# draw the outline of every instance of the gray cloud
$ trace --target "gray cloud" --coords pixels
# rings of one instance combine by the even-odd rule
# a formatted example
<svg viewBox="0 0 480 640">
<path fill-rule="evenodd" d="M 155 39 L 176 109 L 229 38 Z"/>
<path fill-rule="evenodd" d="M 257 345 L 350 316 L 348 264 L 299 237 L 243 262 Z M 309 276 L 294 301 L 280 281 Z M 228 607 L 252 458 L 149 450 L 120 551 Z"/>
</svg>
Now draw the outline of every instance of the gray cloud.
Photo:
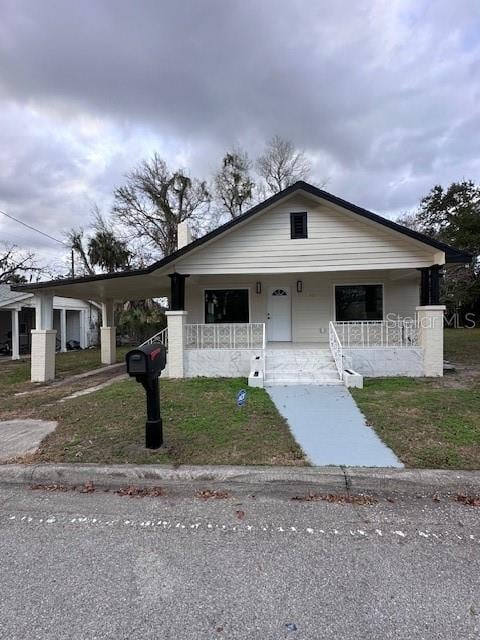
<svg viewBox="0 0 480 640">
<path fill-rule="evenodd" d="M 312 157 L 317 182 L 329 178 L 328 190 L 387 215 L 413 207 L 433 184 L 468 177 L 479 180 L 478 137 L 480 75 L 480 8 L 477 1 L 379 0 L 371 3 L 290 1 L 185 0 L 173 1 L 85 0 L 80 4 L 57 0 L 0 0 L 0 206 L 56 234 L 88 219 L 88 208 L 94 199 L 107 208 L 111 191 L 129 168 L 157 148 L 171 163 L 190 166 L 195 173 L 206 178 L 228 146 L 240 145 L 256 156 L 266 139 L 277 133 L 292 139 Z M 46 250 L 43 239 L 18 231 L 18 238 Z M 0 220 L 0 234 L 7 231 Z"/>
</svg>

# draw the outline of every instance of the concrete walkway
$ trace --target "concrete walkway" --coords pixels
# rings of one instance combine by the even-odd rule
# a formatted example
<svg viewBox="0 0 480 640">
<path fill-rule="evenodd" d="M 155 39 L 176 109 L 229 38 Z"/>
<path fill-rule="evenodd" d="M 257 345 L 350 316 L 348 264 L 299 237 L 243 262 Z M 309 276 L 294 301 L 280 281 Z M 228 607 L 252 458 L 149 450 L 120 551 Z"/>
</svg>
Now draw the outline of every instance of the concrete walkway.
<svg viewBox="0 0 480 640">
<path fill-rule="evenodd" d="M 380 467 L 404 467 L 395 455 L 380 439 L 372 428 L 367 425 L 365 419 L 347 389 L 342 386 L 329 386 L 300 385 L 296 386 L 280 386 L 266 388 L 281 415 L 286 418 L 294 436 L 313 465 L 334 465 Z"/>
<path fill-rule="evenodd" d="M 56 428 L 57 424 L 55 421 L 50 421 L 31 419 L 14 419 L 0 422 L 0 462 L 4 462 L 29 453 L 33 453 L 38 447 L 45 436 Z"/>
</svg>

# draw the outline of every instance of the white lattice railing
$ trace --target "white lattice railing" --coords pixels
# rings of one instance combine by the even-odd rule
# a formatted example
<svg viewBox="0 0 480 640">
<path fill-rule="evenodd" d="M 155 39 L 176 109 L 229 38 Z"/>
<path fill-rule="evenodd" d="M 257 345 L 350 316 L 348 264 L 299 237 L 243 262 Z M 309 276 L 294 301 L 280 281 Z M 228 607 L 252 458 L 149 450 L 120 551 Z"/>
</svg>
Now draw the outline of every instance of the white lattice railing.
<svg viewBox="0 0 480 640">
<path fill-rule="evenodd" d="M 189 324 L 185 325 L 185 349 L 265 349 L 265 323 L 233 323 L 231 324 Z"/>
<path fill-rule="evenodd" d="M 139 346 L 143 346 L 149 344 L 163 344 L 167 350 L 168 348 L 168 329 L 166 328 L 161 331 L 157 333 L 147 340 Z"/>
<path fill-rule="evenodd" d="M 342 343 L 341 343 L 333 322 L 329 322 L 329 344 L 332 355 L 334 359 L 337 370 L 341 379 L 343 379 L 343 362 Z"/>
<path fill-rule="evenodd" d="M 358 348 L 381 347 L 398 347 L 403 348 L 416 346 L 418 344 L 417 337 L 417 328 L 414 322 L 401 320 L 388 320 L 385 321 L 334 322 L 333 324 L 340 341 L 343 347 Z"/>
</svg>

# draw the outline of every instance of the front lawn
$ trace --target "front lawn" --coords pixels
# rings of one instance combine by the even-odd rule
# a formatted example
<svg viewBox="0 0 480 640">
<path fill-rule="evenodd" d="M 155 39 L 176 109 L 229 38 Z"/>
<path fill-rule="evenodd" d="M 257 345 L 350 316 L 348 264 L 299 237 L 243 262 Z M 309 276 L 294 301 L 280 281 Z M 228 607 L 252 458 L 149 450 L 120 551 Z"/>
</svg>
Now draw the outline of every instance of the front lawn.
<svg viewBox="0 0 480 640">
<path fill-rule="evenodd" d="M 28 459 L 32 462 L 134 463 L 217 464 L 258 464 L 301 465 L 306 464 L 303 453 L 293 438 L 284 419 L 280 416 L 267 393 L 262 389 L 246 388 L 246 379 L 221 379 L 198 378 L 182 380 L 161 380 L 160 384 L 165 446 L 157 452 L 144 449 L 145 399 L 143 388 L 133 380 L 122 381 L 95 393 L 59 404 L 38 407 L 35 416 L 59 421 L 59 427 L 44 440 L 38 453 Z M 236 395 L 241 388 L 248 389 L 247 403 L 242 407 L 236 405 Z"/>
<path fill-rule="evenodd" d="M 431 379 L 395 378 L 367 379 L 363 390 L 351 390 L 360 408 L 381 438 L 400 458 L 408 467 L 480 469 L 480 330 L 452 329 L 445 331 L 445 357 L 456 367 L 456 371 L 447 373 L 443 378 Z"/>
<path fill-rule="evenodd" d="M 60 379 L 73 375 L 85 372 L 93 369 L 102 367 L 100 348 L 70 351 L 56 354 L 56 378 Z M 12 385 L 16 385 L 15 391 L 21 391 L 19 385 L 26 383 L 30 380 L 30 371 L 31 363 L 29 358 L 14 361 L 4 358 L 2 361 L 0 369 L 0 391 L 11 391 Z M 117 362 L 124 361 L 125 354 L 130 347 L 117 347 Z"/>
</svg>

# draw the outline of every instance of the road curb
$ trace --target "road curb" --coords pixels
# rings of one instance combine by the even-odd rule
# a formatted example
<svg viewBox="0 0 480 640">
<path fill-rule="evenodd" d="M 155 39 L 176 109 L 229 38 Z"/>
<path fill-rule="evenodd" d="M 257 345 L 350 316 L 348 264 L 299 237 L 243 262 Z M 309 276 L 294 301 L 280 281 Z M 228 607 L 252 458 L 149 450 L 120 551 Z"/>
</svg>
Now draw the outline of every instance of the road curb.
<svg viewBox="0 0 480 640">
<path fill-rule="evenodd" d="M 271 467 L 249 466 L 214 466 L 128 465 L 74 464 L 40 464 L 36 465 L 9 464 L 0 466 L 0 484 L 49 484 L 78 485 L 92 481 L 96 486 L 104 488 L 124 486 L 130 484 L 145 486 L 159 484 L 226 484 L 253 485 L 266 487 L 294 487 L 305 491 L 366 493 L 379 496 L 404 495 L 427 495 L 480 494 L 480 471 L 467 471 L 326 467 Z"/>
</svg>

